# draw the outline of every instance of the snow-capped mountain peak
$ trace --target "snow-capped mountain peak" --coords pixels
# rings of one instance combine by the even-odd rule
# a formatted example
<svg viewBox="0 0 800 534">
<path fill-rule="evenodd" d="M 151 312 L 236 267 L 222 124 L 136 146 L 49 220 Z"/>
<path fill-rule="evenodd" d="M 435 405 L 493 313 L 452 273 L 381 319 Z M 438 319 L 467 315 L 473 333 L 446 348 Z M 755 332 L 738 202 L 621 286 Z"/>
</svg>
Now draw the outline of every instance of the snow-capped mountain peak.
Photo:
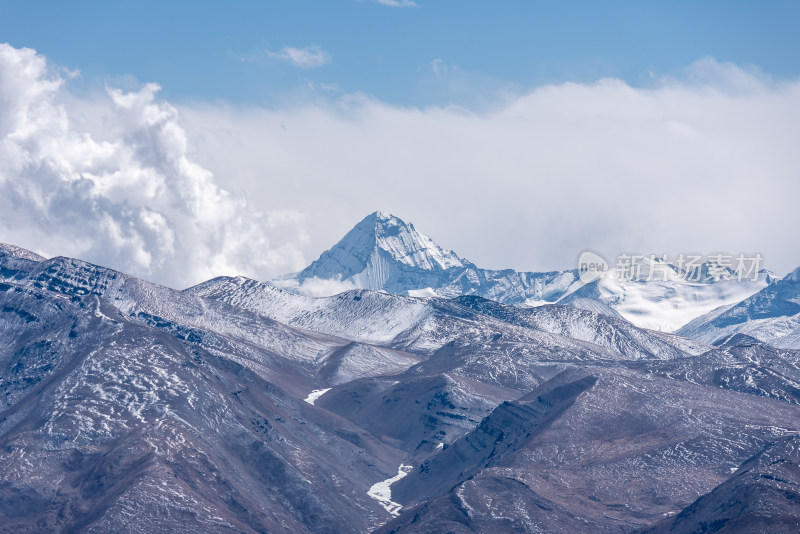
<svg viewBox="0 0 800 534">
<path fill-rule="evenodd" d="M 626 274 L 612 268 L 600 279 L 584 285 L 573 269 L 551 272 L 525 272 L 483 269 L 440 246 L 409 223 L 385 211 L 376 211 L 364 218 L 337 243 L 301 272 L 272 281 L 274 285 L 314 296 L 328 296 L 352 289 L 380 290 L 399 295 L 453 297 L 465 295 L 476 295 L 507 304 L 535 306 L 558 303 L 623 318 L 640 327 L 664 331 L 674 331 L 696 318 L 722 306 L 733 305 L 776 281 L 772 274 L 762 270 L 756 280 L 739 279 L 732 269 L 713 268 L 708 262 L 689 269 L 656 259 L 646 259 L 636 270 Z"/>
<path fill-rule="evenodd" d="M 444 270 L 454 267 L 461 267 L 465 263 L 453 252 L 439 247 L 430 237 L 417 231 L 413 224 L 407 223 L 395 216 L 383 211 L 378 211 L 363 219 L 368 229 L 374 227 L 375 245 L 377 249 L 387 252 L 394 259 L 409 266 L 427 270 Z"/>
<path fill-rule="evenodd" d="M 298 289 L 302 292 L 317 296 L 330 295 L 351 289 L 381 290 L 400 295 L 453 297 L 463 295 L 477 295 L 508 303 L 521 304 L 531 300 L 538 302 L 553 302 L 571 290 L 578 280 L 573 270 L 542 273 L 521 273 L 509 269 L 500 271 L 482 269 L 451 251 L 436 244 L 431 238 L 417 230 L 414 225 L 384 211 L 376 211 L 363 219 L 336 244 L 300 273 L 273 280 L 274 284 L 281 287 Z"/>
<path fill-rule="evenodd" d="M 332 279 L 349 282 L 350 286 L 367 289 L 384 289 L 386 285 L 399 277 L 407 279 L 411 272 L 427 276 L 441 273 L 449 269 L 463 267 L 466 263 L 454 253 L 438 246 L 430 237 L 417 231 L 414 226 L 384 211 L 376 211 L 363 219 L 336 244 L 297 276 L 299 283 L 316 278 L 326 280 Z"/>
<path fill-rule="evenodd" d="M 641 270 L 627 273 L 618 267 L 610 269 L 603 276 L 559 300 L 559 304 L 567 305 L 619 316 L 640 327 L 659 331 L 674 332 L 696 318 L 721 307 L 733 305 L 747 298 L 776 281 L 773 273 L 761 270 L 755 280 L 748 277 L 740 279 L 733 269 L 716 267 L 707 261 L 690 270 L 683 269 L 677 265 L 661 261 L 651 261 L 645 258 Z"/>
</svg>

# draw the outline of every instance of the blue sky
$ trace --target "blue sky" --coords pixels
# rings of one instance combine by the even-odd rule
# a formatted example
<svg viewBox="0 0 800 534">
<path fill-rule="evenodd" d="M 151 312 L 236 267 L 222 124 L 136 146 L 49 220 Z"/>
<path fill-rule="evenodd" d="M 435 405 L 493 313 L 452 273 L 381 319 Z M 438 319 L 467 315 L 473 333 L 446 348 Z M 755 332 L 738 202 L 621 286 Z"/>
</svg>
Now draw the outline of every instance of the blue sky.
<svg viewBox="0 0 800 534">
<path fill-rule="evenodd" d="M 411 222 L 441 245 L 485 268 L 537 271 L 572 268 L 580 250 L 593 249 L 605 254 L 762 253 L 766 267 L 781 275 L 800 265 L 797 243 L 800 154 L 800 1 L 543 2 L 493 2 L 418 0 L 412 7 L 393 7 L 410 0 L 260 1 L 240 2 L 0 1 L 0 239 L 44 254 L 78 257 L 180 288 L 223 273 L 265 279 L 303 268 L 366 215 L 381 208 Z"/>
<path fill-rule="evenodd" d="M 99 81 L 117 84 L 156 81 L 163 87 L 163 97 L 176 101 L 197 100 L 280 105 L 288 99 L 312 98 L 324 88 L 346 93 L 361 92 L 389 103 L 416 105 L 459 103 L 470 105 L 503 91 L 521 91 L 546 83 L 585 82 L 611 75 L 638 87 L 650 83 L 650 75 L 681 75 L 681 69 L 704 55 L 741 65 L 754 65 L 778 80 L 800 74 L 800 2 L 686 1 L 657 2 L 581 1 L 557 2 L 512 1 L 495 3 L 458 0 L 419 0 L 416 7 L 392 7 L 365 0 L 210 2 L 140 1 L 27 2 L 1 0 L 0 40 L 18 47 L 32 47 L 61 66 L 80 70 L 86 87 L 95 87 Z M 301 68 L 271 55 L 285 47 L 318 47 L 330 60 L 316 68 Z M 439 60 L 438 76 L 432 67 L 435 60 Z"/>
</svg>

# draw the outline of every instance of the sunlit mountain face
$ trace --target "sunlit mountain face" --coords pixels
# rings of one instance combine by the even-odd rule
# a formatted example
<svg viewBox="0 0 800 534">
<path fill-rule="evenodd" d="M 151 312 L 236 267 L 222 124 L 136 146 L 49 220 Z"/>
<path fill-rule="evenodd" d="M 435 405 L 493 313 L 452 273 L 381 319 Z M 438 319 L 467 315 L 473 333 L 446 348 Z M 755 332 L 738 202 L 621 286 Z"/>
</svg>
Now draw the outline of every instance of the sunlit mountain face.
<svg viewBox="0 0 800 534">
<path fill-rule="evenodd" d="M 731 532 L 793 532 L 800 522 L 796 436 L 800 435 L 800 351 L 797 346 L 797 273 L 748 285 L 741 296 L 709 279 L 697 282 L 698 300 L 722 299 L 721 307 L 673 333 L 641 326 L 682 301 L 679 279 L 636 282 L 637 292 L 620 285 L 619 300 L 606 282 L 582 283 L 574 269 L 546 274 L 483 270 L 438 245 L 399 218 L 376 211 L 306 269 L 273 282 L 223 276 L 180 291 L 74 258 L 46 258 L 11 245 L 0 246 L 0 530 L 11 532 L 163 532 L 694 532 L 712 525 Z M 328 296 L 311 296 L 307 284 L 323 281 L 344 290 Z M 631 308 L 646 302 L 646 317 L 630 321 Z M 657 298 L 671 282 L 674 298 Z"/>
</svg>

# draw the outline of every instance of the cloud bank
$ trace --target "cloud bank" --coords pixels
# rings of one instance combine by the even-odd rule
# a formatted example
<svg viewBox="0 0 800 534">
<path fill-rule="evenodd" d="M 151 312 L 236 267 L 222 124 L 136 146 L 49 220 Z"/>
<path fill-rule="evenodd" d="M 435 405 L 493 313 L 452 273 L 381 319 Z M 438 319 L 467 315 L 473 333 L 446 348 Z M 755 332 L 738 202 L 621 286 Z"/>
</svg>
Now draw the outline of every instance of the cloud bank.
<svg viewBox="0 0 800 534">
<path fill-rule="evenodd" d="M 92 102 L 78 102 L 65 90 L 65 80 L 35 51 L 0 44 L 0 240 L 31 248 L 47 255 L 59 254 L 79 257 L 177 287 L 195 283 L 214 275 L 244 273 L 261 279 L 302 266 L 302 214 L 289 211 L 266 213 L 251 209 L 243 198 L 217 182 L 213 174 L 188 156 L 186 132 L 180 124 L 178 109 L 157 99 L 159 87 L 152 83 L 133 93 L 111 88 Z M 283 237 L 273 242 L 269 231 Z"/>
<path fill-rule="evenodd" d="M 541 86 L 525 93 L 507 94 L 479 111 L 456 107 L 404 108 L 359 95 L 277 109 L 195 106 L 181 108 L 199 157 L 220 175 L 230 176 L 255 199 L 271 195 L 315 215 L 309 219 L 310 244 L 306 255 L 314 258 L 369 212 L 381 208 L 412 222 L 440 244 L 485 267 L 538 270 L 572 268 L 580 251 L 590 248 L 615 258 L 619 252 L 636 251 L 648 254 L 761 252 L 766 266 L 781 275 L 800 264 L 798 247 L 800 171 L 800 82 L 774 82 L 757 70 L 704 58 L 672 78 L 656 78 L 649 87 L 634 87 L 618 79 Z M 263 169 L 269 169 L 269 185 L 261 179 Z"/>
<path fill-rule="evenodd" d="M 314 101 L 271 109 L 220 104 L 169 104 L 158 97 L 158 86 L 151 83 L 132 93 L 110 88 L 90 97 L 71 94 L 68 77 L 34 51 L 0 44 L 0 239 L 44 253 L 76 256 L 179 288 L 221 274 L 242 274 L 263 280 L 302 268 L 370 212 L 381 208 L 412 222 L 440 244 L 485 267 L 542 270 L 572 268 L 579 252 L 588 248 L 614 258 L 619 252 L 664 253 L 761 252 L 767 267 L 782 275 L 800 264 L 798 247 L 800 170 L 800 82 L 775 83 L 758 71 L 705 58 L 689 66 L 680 77 L 656 79 L 649 88 L 634 87 L 618 79 L 542 86 L 526 92 L 503 95 L 485 109 L 398 107 L 356 93 L 337 98 L 329 92 Z"/>
</svg>

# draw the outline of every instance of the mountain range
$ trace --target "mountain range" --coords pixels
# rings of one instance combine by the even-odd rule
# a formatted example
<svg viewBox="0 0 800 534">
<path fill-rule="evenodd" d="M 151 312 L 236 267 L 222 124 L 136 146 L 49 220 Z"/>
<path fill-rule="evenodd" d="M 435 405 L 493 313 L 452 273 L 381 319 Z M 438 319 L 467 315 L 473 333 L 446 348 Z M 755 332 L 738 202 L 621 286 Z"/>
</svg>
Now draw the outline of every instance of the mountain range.
<svg viewBox="0 0 800 534">
<path fill-rule="evenodd" d="M 431 238 L 417 230 L 413 225 L 385 212 L 378 211 L 367 216 L 338 242 L 302 271 L 271 281 L 274 285 L 319 296 L 334 294 L 349 289 L 379 290 L 398 295 L 453 297 L 464 295 L 475 295 L 506 304 L 532 306 L 559 303 L 623 318 L 640 327 L 671 332 L 720 307 L 736 304 L 777 281 L 774 274 L 762 269 L 754 279 L 745 276 L 740 281 L 731 268 L 726 268 L 723 276 L 713 275 L 708 263 L 698 264 L 691 273 L 684 267 L 643 257 L 639 275 L 626 277 L 614 266 L 601 277 L 587 284 L 580 281 L 577 269 L 548 272 L 519 272 L 511 269 L 499 270 L 483 269 L 436 244 Z"/>
<path fill-rule="evenodd" d="M 335 245 L 299 273 L 280 278 L 274 282 L 285 287 L 313 287 L 321 282 L 328 282 L 329 291 L 337 292 L 342 289 L 359 289 L 382 290 L 390 293 L 413 296 L 432 296 L 451 297 L 474 294 L 509 304 L 517 304 L 532 301 L 553 302 L 578 285 L 575 271 L 565 271 L 540 273 L 482 269 L 467 260 L 461 258 L 452 251 L 441 248 L 428 236 L 419 232 L 413 225 L 385 212 L 377 211 L 364 218 Z"/>
<path fill-rule="evenodd" d="M 712 341 L 738 333 L 747 334 L 774 346 L 791 348 L 800 346 L 800 267 L 779 280 L 740 302 L 718 308 L 693 320 L 678 331 L 682 335 L 706 341 Z"/>
<path fill-rule="evenodd" d="M 799 271 L 779 280 L 766 273 L 755 284 L 739 289 L 706 277 L 690 284 L 678 276 L 659 281 L 580 283 L 576 270 L 542 274 L 484 270 L 440 247 L 398 218 L 377 211 L 301 273 L 270 282 L 225 276 L 179 291 L 73 258 L 46 258 L 12 245 L 0 245 L 0 532 L 514 532 L 797 532 L 800 527 L 800 468 L 797 455 L 800 432 L 800 347 L 797 342 Z M 688 322 L 676 332 L 641 327 L 640 307 L 649 321 Z M 317 284 L 346 290 L 324 297 L 302 293 Z M 690 303 L 693 287 L 702 306 Z"/>
</svg>

